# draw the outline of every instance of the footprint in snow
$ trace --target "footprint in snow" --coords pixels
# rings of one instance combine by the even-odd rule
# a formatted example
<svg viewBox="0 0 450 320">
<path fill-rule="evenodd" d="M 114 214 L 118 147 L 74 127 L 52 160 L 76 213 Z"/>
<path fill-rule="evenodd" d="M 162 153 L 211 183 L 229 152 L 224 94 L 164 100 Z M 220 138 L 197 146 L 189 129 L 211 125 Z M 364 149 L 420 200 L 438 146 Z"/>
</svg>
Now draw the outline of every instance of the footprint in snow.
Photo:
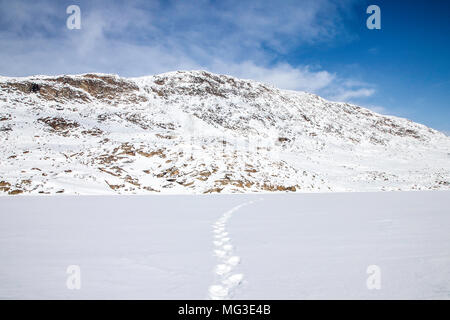
<svg viewBox="0 0 450 320">
<path fill-rule="evenodd" d="M 239 264 L 241 260 L 239 256 L 233 255 L 234 251 L 234 247 L 231 243 L 231 239 L 226 229 L 226 225 L 228 221 L 232 216 L 233 213 L 246 205 L 254 203 L 253 201 L 249 201 L 249 202 L 239 205 L 224 213 L 213 225 L 214 238 L 213 243 L 215 247 L 214 254 L 217 258 L 218 262 L 214 270 L 218 284 L 211 285 L 209 288 L 209 298 L 215 300 L 230 299 L 235 288 L 240 285 L 244 278 L 244 274 L 232 274 L 233 269 Z"/>
</svg>

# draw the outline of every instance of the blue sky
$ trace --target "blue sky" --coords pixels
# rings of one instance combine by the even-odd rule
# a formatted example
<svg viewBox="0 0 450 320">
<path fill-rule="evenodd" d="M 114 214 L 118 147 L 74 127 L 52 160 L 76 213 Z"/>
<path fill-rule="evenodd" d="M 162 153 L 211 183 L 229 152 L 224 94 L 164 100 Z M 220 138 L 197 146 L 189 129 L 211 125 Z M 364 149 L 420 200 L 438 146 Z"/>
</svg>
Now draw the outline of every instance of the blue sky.
<svg viewBox="0 0 450 320">
<path fill-rule="evenodd" d="M 0 76 L 22 76 L 38 74 L 67 74 L 91 72 L 115 73 L 124 76 L 141 76 L 175 70 L 205 69 L 210 71 L 263 81 L 285 89 L 310 91 L 332 100 L 353 102 L 382 113 L 406 117 L 450 134 L 450 20 L 450 1 L 382 1 L 348 0 L 246 1 L 224 0 L 220 1 L 192 0 L 157 1 L 148 0 L 110 1 L 40 1 L 0 0 Z M 81 30 L 66 29 L 66 8 L 73 3 L 81 7 Z M 366 26 L 366 9 L 371 3 L 381 7 L 381 30 L 369 30 Z"/>
</svg>

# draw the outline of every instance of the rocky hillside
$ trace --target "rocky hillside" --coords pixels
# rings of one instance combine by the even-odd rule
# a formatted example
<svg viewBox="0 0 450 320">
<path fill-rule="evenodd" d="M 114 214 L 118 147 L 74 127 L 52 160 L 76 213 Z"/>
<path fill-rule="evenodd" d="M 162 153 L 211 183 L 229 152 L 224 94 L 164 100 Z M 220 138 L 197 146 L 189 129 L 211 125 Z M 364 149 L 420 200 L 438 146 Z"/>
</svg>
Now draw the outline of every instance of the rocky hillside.
<svg viewBox="0 0 450 320">
<path fill-rule="evenodd" d="M 104 194 L 109 193 L 132 194 L 163 193 L 235 193 L 268 191 L 303 192 L 450 189 L 450 138 L 439 132 L 408 120 L 390 116 L 384 116 L 354 105 L 327 101 L 313 94 L 281 90 L 257 82 L 199 71 L 169 73 L 141 78 L 121 78 L 113 75 L 91 74 L 71 76 L 12 78 L 0 77 L 0 194 Z"/>
</svg>

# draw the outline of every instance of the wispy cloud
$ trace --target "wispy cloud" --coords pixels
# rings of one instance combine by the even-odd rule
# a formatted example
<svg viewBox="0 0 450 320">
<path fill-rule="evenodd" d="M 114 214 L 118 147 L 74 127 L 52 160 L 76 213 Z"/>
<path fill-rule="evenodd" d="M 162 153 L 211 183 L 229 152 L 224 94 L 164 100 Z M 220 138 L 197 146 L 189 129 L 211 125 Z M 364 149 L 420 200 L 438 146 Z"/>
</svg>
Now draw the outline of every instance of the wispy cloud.
<svg viewBox="0 0 450 320">
<path fill-rule="evenodd" d="M 307 66 L 294 67 L 286 63 L 278 64 L 271 66 L 263 66 L 257 65 L 253 62 L 248 61 L 241 63 L 230 64 L 220 61 L 212 65 L 212 68 L 222 73 L 229 73 L 241 78 L 253 79 L 279 87 L 290 90 L 301 90 L 311 92 L 318 91 L 330 85 L 335 80 L 335 75 L 323 70 L 317 71 L 313 71 Z"/>
<path fill-rule="evenodd" d="M 175 70 L 203 69 L 261 81 L 286 89 L 315 92 L 340 101 L 348 101 L 373 95 L 375 91 L 370 85 L 351 79 L 343 78 L 333 72 L 306 65 L 293 65 L 278 60 L 279 56 L 298 46 L 330 42 L 339 33 L 346 32 L 341 20 L 341 14 L 351 1 L 313 0 L 297 1 L 283 1 L 282 5 L 277 1 L 240 1 L 234 0 L 215 2 L 205 0 L 187 1 L 79 1 L 82 13 L 82 30 L 69 30 L 65 28 L 66 6 L 73 3 L 46 1 L 29 2 L 0 0 L 0 44 L 2 48 L 0 55 L 0 74 L 7 75 L 52 74 L 93 72 L 115 73 L 125 76 L 139 76 Z"/>
<path fill-rule="evenodd" d="M 377 113 L 384 114 L 388 114 L 388 110 L 384 107 L 382 106 L 372 105 L 368 105 L 364 107 L 366 107 L 366 108 L 371 110 Z"/>
<path fill-rule="evenodd" d="M 375 92 L 375 90 L 370 88 L 359 88 L 357 89 L 339 89 L 340 92 L 336 95 L 332 97 L 334 100 L 341 101 L 347 101 L 352 99 L 364 97 L 368 97 L 372 96 Z"/>
</svg>

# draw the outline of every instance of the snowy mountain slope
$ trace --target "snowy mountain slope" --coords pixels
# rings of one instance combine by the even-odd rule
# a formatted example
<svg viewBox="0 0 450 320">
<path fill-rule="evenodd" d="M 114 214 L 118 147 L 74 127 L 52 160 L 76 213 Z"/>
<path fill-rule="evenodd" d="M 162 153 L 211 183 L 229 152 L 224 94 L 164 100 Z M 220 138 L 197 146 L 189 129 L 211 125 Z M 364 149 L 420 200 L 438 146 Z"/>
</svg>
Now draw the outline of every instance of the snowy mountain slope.
<svg viewBox="0 0 450 320">
<path fill-rule="evenodd" d="M 127 79 L 105 74 L 89 74 L 70 76 L 39 76 L 23 78 L 0 77 L 0 139 L 2 146 L 0 154 L 0 194 L 38 193 L 43 194 L 66 193 L 72 194 L 141 193 L 189 193 L 279 191 L 317 192 L 322 191 L 354 191 L 450 189 L 450 138 L 439 132 L 405 119 L 381 115 L 354 105 L 327 101 L 313 94 L 281 90 L 257 82 L 199 71 L 179 71 L 153 76 Z"/>
</svg>

